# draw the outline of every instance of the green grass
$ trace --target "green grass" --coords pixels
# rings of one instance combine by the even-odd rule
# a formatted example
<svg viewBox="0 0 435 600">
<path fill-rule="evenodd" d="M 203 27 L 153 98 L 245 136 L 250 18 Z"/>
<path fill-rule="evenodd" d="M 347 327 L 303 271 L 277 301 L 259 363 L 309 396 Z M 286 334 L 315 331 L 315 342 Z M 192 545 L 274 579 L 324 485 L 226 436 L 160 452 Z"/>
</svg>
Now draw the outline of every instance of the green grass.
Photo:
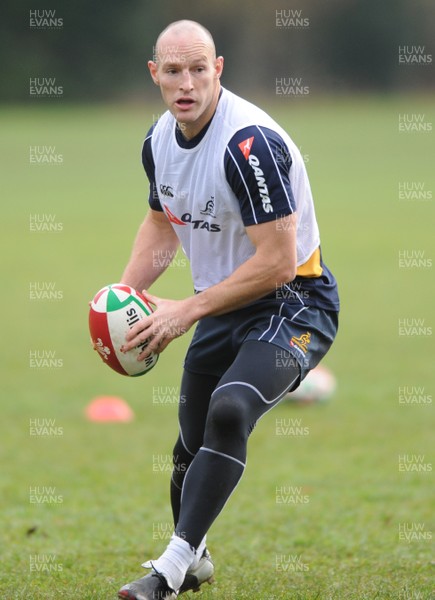
<svg viewBox="0 0 435 600">
<path fill-rule="evenodd" d="M 270 109 L 306 154 L 321 229 L 324 258 L 338 278 L 343 305 L 338 338 L 326 361 L 338 377 L 338 392 L 328 405 L 303 407 L 281 404 L 261 421 L 250 439 L 248 466 L 241 484 L 210 531 L 209 545 L 215 559 L 217 584 L 202 590 L 202 600 L 277 599 L 428 599 L 434 597 L 434 552 L 433 472 L 398 472 L 398 455 L 423 455 L 426 466 L 434 464 L 433 404 L 400 405 L 398 387 L 421 386 L 428 401 L 435 395 L 432 336 L 398 336 L 398 318 L 424 318 L 426 327 L 435 327 L 433 269 L 398 269 L 398 250 L 424 250 L 427 258 L 435 259 L 434 200 L 408 202 L 398 200 L 398 182 L 424 182 L 427 190 L 435 190 L 433 133 L 398 133 L 398 114 L 424 113 L 427 122 L 435 122 L 433 97 L 369 98 L 280 103 Z M 153 455 L 170 453 L 177 432 L 176 406 L 152 402 L 163 388 L 178 387 L 182 360 L 192 332 L 170 345 L 153 371 L 143 378 L 126 379 L 105 368 L 90 348 L 87 327 L 87 302 L 102 285 L 118 280 L 129 255 L 133 238 L 147 207 L 147 183 L 140 164 L 141 141 L 160 107 L 69 107 L 48 102 L 31 108 L 1 110 L 3 184 L 2 255 L 3 291 L 3 381 L 0 508 L 3 519 L 1 597 L 19 599 L 110 599 L 121 585 L 141 574 L 140 562 L 158 554 L 166 544 L 153 529 L 169 523 L 168 474 L 153 472 Z M 85 421 L 83 410 L 89 401 L 100 394 L 120 395 L 130 403 L 137 418 L 130 424 L 95 425 Z M 180 298 L 192 292 L 188 268 L 171 268 L 154 288 L 157 294 Z M 63 158 L 63 165 L 29 165 L 29 145 L 52 145 Z M 278 436 L 274 428 L 277 418 L 299 418 L 310 433 L 305 436 Z M 63 230 L 56 233 L 29 232 L 29 217 L 33 215 L 53 214 Z M 53 282 L 63 298 L 56 301 L 30 301 L 29 284 Z M 309 502 L 286 506 L 275 501 L 278 486 L 301 487 Z M 55 351 L 60 368 L 37 369 L 29 367 L 29 351 Z M 46 437 L 30 435 L 29 419 L 54 419 L 59 435 Z M 29 487 L 53 487 L 59 503 L 30 503 Z M 426 537 L 408 542 L 399 538 L 399 524 L 424 527 Z M 296 557 L 305 570 L 276 568 L 281 555 L 292 561 Z M 30 560 L 36 556 L 37 569 L 52 560 L 52 572 L 31 570 Z"/>
</svg>

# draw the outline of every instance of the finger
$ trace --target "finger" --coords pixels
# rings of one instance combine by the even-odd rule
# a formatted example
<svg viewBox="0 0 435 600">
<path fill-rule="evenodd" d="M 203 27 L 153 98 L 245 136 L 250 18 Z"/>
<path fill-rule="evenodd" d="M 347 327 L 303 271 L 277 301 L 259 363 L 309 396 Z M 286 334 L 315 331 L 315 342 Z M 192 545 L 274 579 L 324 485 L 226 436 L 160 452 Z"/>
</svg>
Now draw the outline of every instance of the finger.
<svg viewBox="0 0 435 600">
<path fill-rule="evenodd" d="M 170 338 L 165 338 L 159 345 L 158 349 L 158 353 L 160 353 L 164 350 L 165 350 L 167 346 L 171 343 L 172 339 Z"/>
<path fill-rule="evenodd" d="M 142 353 L 138 356 L 138 360 L 142 360 L 147 357 L 153 352 L 160 353 L 168 344 L 172 338 L 159 323 L 157 320 L 153 325 L 149 327 L 147 331 L 148 336 L 148 342 Z"/>
<path fill-rule="evenodd" d="M 166 338 L 162 340 L 157 344 L 153 343 L 148 345 L 144 351 L 139 354 L 137 360 L 140 361 L 144 360 L 153 353 L 155 354 L 159 354 L 165 350 L 167 346 L 171 343 L 172 339 L 170 338 Z"/>
<path fill-rule="evenodd" d="M 137 360 L 139 362 L 143 361 L 144 360 L 150 356 L 153 352 L 153 351 L 148 349 L 148 347 L 138 355 Z M 159 353 L 158 351 L 154 351 L 154 353 L 158 354 Z"/>
<path fill-rule="evenodd" d="M 125 337 L 127 343 L 131 342 L 137 337 L 144 331 L 149 329 L 153 323 L 149 319 L 149 317 L 145 317 L 133 326 L 127 333 Z"/>
<path fill-rule="evenodd" d="M 142 293 L 146 300 L 157 307 L 160 303 L 162 300 L 161 298 L 153 295 L 146 290 L 143 290 Z"/>
<path fill-rule="evenodd" d="M 138 331 L 138 333 L 133 337 L 129 334 L 126 338 L 126 342 L 121 346 L 120 351 L 124 353 L 146 342 L 152 335 L 149 323 L 147 326 Z"/>
<path fill-rule="evenodd" d="M 154 337 L 147 345 L 142 352 L 138 355 L 137 360 L 140 361 L 144 360 L 148 357 L 153 353 L 158 354 L 163 350 L 163 343 L 161 343 L 157 340 Z"/>
</svg>

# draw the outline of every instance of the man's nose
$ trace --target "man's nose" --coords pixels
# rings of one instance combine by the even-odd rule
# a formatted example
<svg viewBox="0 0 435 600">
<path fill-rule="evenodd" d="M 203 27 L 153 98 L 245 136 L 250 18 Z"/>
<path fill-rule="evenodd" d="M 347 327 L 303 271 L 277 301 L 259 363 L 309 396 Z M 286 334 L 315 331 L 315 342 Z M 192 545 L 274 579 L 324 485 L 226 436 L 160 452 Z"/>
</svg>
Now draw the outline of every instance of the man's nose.
<svg viewBox="0 0 435 600">
<path fill-rule="evenodd" d="M 186 69 L 182 71 L 182 76 L 180 84 L 180 89 L 184 91 L 189 91 L 193 88 L 191 75 L 189 70 L 187 69 Z"/>
</svg>

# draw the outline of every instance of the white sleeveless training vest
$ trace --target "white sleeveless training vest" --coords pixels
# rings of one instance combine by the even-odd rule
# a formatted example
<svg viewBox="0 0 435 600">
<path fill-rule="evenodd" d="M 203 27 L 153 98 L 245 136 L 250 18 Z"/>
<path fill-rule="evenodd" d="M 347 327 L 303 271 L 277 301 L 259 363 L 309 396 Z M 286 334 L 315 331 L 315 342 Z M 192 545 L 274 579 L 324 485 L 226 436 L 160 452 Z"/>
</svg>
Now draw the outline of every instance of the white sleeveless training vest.
<svg viewBox="0 0 435 600">
<path fill-rule="evenodd" d="M 248 237 L 242 219 L 238 200 L 227 181 L 224 165 L 224 156 L 229 142 L 237 131 L 251 125 L 263 126 L 275 131 L 283 138 L 291 156 L 290 181 L 295 201 L 298 227 L 297 234 L 297 265 L 303 265 L 320 245 L 319 234 L 309 182 L 304 163 L 299 150 L 285 131 L 262 110 L 227 90 L 223 89 L 215 114 L 205 135 L 194 148 L 184 149 L 177 144 L 175 133 L 175 119 L 169 111 L 165 112 L 156 125 L 152 134 L 152 151 L 155 167 L 155 182 L 161 205 L 170 221 L 190 262 L 195 290 L 200 291 L 220 282 L 233 273 L 235 269 L 253 255 L 255 250 Z M 271 220 L 269 215 L 264 220 Z"/>
</svg>

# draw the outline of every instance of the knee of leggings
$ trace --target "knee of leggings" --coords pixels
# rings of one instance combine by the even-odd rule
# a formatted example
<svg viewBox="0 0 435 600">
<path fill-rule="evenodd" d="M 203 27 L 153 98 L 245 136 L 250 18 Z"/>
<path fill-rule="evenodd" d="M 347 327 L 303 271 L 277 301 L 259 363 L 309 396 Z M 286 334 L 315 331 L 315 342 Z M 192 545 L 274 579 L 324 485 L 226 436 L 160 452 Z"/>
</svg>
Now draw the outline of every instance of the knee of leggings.
<svg viewBox="0 0 435 600">
<path fill-rule="evenodd" d="M 247 438 L 249 434 L 251 427 L 248 411 L 245 404 L 241 401 L 240 390 L 235 386 L 230 385 L 215 391 L 212 396 L 206 427 L 206 438 L 210 439 L 210 437 L 219 439 L 232 438 Z"/>
</svg>

